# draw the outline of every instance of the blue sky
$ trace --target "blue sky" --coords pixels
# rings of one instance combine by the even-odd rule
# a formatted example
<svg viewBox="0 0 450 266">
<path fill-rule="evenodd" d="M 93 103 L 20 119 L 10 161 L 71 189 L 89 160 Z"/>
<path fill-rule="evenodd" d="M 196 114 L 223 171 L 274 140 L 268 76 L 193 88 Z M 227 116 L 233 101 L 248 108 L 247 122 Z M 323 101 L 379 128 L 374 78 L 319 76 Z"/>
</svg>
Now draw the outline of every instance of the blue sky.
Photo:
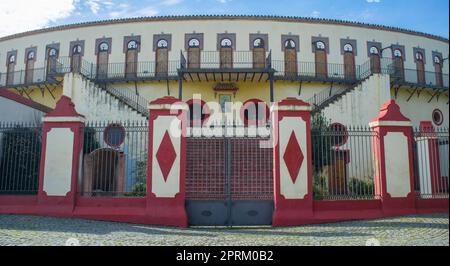
<svg viewBox="0 0 450 266">
<path fill-rule="evenodd" d="M 0 17 L 7 18 L 0 20 L 0 36 L 43 27 L 97 20 L 144 16 L 179 15 L 214 14 L 280 15 L 313 17 L 338 19 L 400 27 L 429 33 L 449 38 L 449 0 L 443 0 L 338 0 L 128 0 L 36 0 L 0 0 Z"/>
</svg>

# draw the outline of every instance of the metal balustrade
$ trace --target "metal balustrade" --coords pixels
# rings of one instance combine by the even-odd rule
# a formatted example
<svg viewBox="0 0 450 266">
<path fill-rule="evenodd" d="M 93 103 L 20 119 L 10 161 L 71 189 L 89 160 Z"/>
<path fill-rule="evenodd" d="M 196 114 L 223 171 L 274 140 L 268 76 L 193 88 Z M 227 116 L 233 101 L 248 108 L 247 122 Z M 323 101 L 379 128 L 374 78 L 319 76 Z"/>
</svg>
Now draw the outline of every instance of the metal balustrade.
<svg viewBox="0 0 450 266">
<path fill-rule="evenodd" d="M 230 56 L 226 57 L 219 51 L 199 51 L 194 63 L 190 62 L 189 53 L 182 50 L 179 61 L 161 61 L 159 67 L 157 62 L 144 61 L 140 62 L 95 64 L 82 59 L 76 63 L 69 57 L 59 57 L 52 66 L 47 60 L 44 67 L 27 71 L 21 70 L 8 73 L 0 73 L 0 87 L 17 87 L 50 82 L 56 82 L 54 78 L 71 72 L 76 72 L 98 83 L 112 83 L 132 81 L 159 80 L 179 80 L 180 72 L 205 71 L 254 71 L 273 72 L 274 79 L 285 80 L 298 80 L 343 83 L 353 85 L 366 79 L 373 74 L 381 73 L 390 75 L 393 82 L 401 85 L 418 86 L 445 89 L 449 88 L 449 74 L 425 71 L 421 74 L 416 69 L 404 69 L 399 71 L 394 68 L 391 58 L 380 58 L 378 63 L 373 62 L 369 59 L 363 64 L 350 67 L 340 63 L 332 63 L 322 64 L 314 62 L 305 62 L 301 61 L 289 62 L 282 60 L 272 59 L 271 52 L 265 52 L 262 58 L 255 60 L 253 51 L 232 51 Z M 418 75 L 423 75 L 422 80 Z"/>
<path fill-rule="evenodd" d="M 33 194 L 37 194 L 39 181 L 39 168 L 41 152 L 42 136 L 42 126 L 29 123 L 3 123 L 0 123 L 0 195 L 5 194 L 14 195 Z"/>
<path fill-rule="evenodd" d="M 421 198 L 449 198 L 449 128 L 416 128 L 413 130 L 414 138 L 413 152 L 414 158 L 414 170 L 416 195 Z"/>
</svg>

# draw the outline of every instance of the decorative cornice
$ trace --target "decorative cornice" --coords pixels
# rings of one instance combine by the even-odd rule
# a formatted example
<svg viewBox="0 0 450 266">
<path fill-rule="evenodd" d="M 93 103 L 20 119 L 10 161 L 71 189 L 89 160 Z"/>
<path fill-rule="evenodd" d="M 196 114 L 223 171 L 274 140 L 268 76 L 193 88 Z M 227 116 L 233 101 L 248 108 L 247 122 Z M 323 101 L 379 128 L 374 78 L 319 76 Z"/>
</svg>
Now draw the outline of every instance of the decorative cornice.
<svg viewBox="0 0 450 266">
<path fill-rule="evenodd" d="M 130 23 L 139 22 L 172 21 L 201 20 L 215 19 L 213 20 L 263 20 L 281 22 L 296 22 L 303 23 L 324 24 L 350 26 L 372 29 L 404 33 L 429 38 L 448 43 L 449 39 L 440 36 L 396 27 L 374 24 L 341 20 L 304 17 L 288 16 L 250 15 L 187 15 L 183 16 L 168 16 L 146 17 L 141 17 L 96 21 L 71 24 L 24 32 L 7 36 L 0 38 L 0 42 L 16 38 L 42 33 L 78 28 L 104 25 Z"/>
</svg>

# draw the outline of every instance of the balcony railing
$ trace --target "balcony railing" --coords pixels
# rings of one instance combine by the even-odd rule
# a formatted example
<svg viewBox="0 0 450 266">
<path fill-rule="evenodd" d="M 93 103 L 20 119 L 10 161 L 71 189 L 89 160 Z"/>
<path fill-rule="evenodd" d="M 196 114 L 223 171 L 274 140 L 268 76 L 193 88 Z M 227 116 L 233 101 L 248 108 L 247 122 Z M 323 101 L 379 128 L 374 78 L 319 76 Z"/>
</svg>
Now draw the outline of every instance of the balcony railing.
<svg viewBox="0 0 450 266">
<path fill-rule="evenodd" d="M 4 87 L 11 86 L 16 87 L 28 85 L 35 85 L 45 83 L 50 81 L 46 74 L 46 68 L 33 68 L 35 69 L 23 70 L 15 71 L 7 73 L 0 73 L 0 87 Z"/>
<path fill-rule="evenodd" d="M 45 61 L 45 67 L 37 68 L 28 71 L 22 70 L 6 73 L 0 73 L 0 87 L 18 87 L 52 82 L 56 82 L 56 76 L 72 72 L 76 72 L 96 82 L 104 83 L 152 80 L 175 80 L 180 78 L 180 73 L 193 72 L 250 72 L 273 73 L 274 78 L 280 80 L 298 80 L 328 82 L 338 82 L 353 84 L 363 81 L 371 75 L 378 73 L 390 75 L 394 84 L 449 89 L 449 75 L 429 71 L 419 72 L 415 69 L 405 69 L 401 71 L 396 71 L 390 58 L 381 58 L 379 62 L 367 61 L 360 65 L 350 66 L 334 63 L 323 64 L 312 62 L 287 62 L 283 60 L 272 60 L 270 51 L 258 54 L 251 51 L 230 51 L 226 56 L 219 51 L 198 51 L 194 56 L 189 52 L 181 52 L 180 61 L 142 62 L 95 64 L 82 59 L 74 63 L 70 57 L 62 57 L 51 63 Z"/>
<path fill-rule="evenodd" d="M 410 85 L 418 87 L 443 88 L 449 88 L 449 76 L 450 75 L 436 72 L 424 71 L 419 71 L 416 69 L 403 69 L 403 71 L 400 69 L 393 69 L 391 74 L 391 78 L 394 83 L 401 85 Z"/>
<path fill-rule="evenodd" d="M 194 71 L 202 69 L 205 70 L 223 70 L 240 69 L 267 70 L 271 68 L 271 52 L 266 52 L 259 54 L 257 52 L 249 51 L 232 51 L 228 52 L 214 51 L 209 51 L 187 52 L 181 52 L 181 69 Z"/>
</svg>

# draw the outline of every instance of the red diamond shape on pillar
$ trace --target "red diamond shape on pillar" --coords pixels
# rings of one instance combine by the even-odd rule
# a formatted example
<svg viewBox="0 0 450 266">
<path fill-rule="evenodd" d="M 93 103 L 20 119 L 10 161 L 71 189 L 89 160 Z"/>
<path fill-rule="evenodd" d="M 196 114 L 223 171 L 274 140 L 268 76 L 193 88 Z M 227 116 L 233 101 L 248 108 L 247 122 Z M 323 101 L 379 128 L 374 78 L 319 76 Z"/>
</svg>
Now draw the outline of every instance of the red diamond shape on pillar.
<svg viewBox="0 0 450 266">
<path fill-rule="evenodd" d="M 156 158 L 158 162 L 163 175 L 165 181 L 167 181 L 168 174 L 169 174 L 172 167 L 177 156 L 176 152 L 173 145 L 170 137 L 167 130 L 166 131 L 160 145 L 156 154 Z"/>
<path fill-rule="evenodd" d="M 295 136 L 295 134 L 293 130 L 292 132 L 287 145 L 284 153 L 283 158 L 287 167 L 291 178 L 293 182 L 294 183 L 295 183 L 302 164 L 304 157 L 300 146 Z"/>
</svg>

